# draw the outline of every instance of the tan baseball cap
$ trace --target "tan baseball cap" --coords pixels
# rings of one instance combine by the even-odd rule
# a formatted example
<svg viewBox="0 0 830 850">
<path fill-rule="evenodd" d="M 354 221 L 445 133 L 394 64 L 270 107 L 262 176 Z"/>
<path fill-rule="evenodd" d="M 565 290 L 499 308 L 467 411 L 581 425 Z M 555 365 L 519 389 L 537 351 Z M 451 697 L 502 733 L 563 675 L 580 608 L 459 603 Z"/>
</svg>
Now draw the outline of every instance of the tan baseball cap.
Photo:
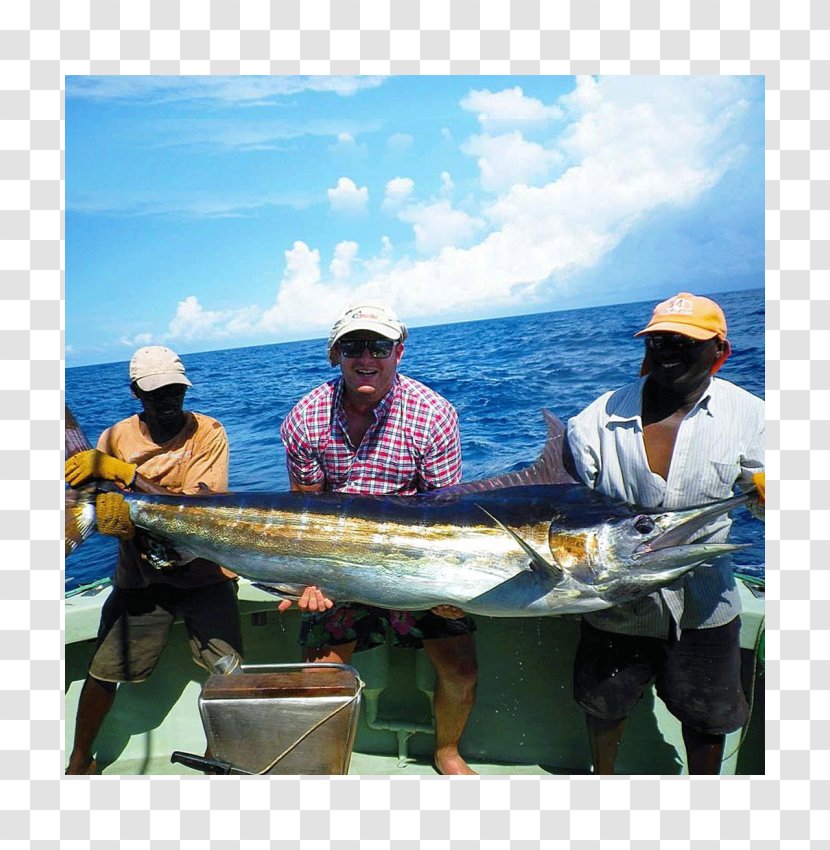
<svg viewBox="0 0 830 850">
<path fill-rule="evenodd" d="M 173 384 L 181 384 L 187 386 L 192 386 L 191 381 L 186 377 L 184 364 L 175 352 L 164 346 L 148 346 L 138 349 L 132 356 L 129 367 L 130 381 L 136 383 L 141 390 L 148 392 Z"/>
</svg>

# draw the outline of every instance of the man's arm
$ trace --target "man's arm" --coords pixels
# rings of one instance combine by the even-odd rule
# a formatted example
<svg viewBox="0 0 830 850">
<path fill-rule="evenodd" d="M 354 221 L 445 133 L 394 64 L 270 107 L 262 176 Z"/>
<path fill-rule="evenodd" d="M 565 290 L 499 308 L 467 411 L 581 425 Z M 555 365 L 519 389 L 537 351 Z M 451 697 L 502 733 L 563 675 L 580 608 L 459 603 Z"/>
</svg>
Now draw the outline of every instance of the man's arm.
<svg viewBox="0 0 830 850">
<path fill-rule="evenodd" d="M 449 405 L 444 416 L 437 419 L 433 428 L 432 442 L 428 452 L 426 452 L 419 473 L 422 485 L 427 489 L 433 489 L 455 485 L 461 481 L 462 475 L 461 440 L 457 413 L 454 407 Z M 458 619 L 466 615 L 462 609 L 452 605 L 439 605 L 430 609 L 432 613 L 447 619 Z"/>
<path fill-rule="evenodd" d="M 320 463 L 311 450 L 302 417 L 295 406 L 280 426 L 280 435 L 284 446 L 290 489 L 295 492 L 316 493 L 325 490 L 325 474 Z M 297 603 L 300 610 L 304 612 L 321 612 L 332 608 L 335 603 L 312 584 L 305 588 Z M 291 608 L 292 600 L 285 599 L 277 607 L 281 613 Z"/>
<path fill-rule="evenodd" d="M 743 454 L 740 459 L 740 472 L 737 484 L 742 491 L 746 491 L 755 487 L 756 495 L 747 503 L 747 507 L 754 516 L 763 521 L 765 520 L 765 422 L 763 416 L 763 408 L 761 407 Z"/>
<path fill-rule="evenodd" d="M 207 430 L 195 441 L 180 488 L 172 489 L 153 482 L 140 473 L 136 465 L 122 458 L 112 440 L 112 429 L 107 429 L 100 437 L 97 448 L 77 453 L 65 462 L 65 480 L 72 486 L 78 486 L 94 478 L 112 481 L 123 489 L 134 489 L 143 493 L 161 495 L 199 495 L 206 487 L 212 492 L 226 492 L 228 487 L 229 448 L 226 434 L 222 425 L 214 420 L 207 426 Z"/>
<path fill-rule="evenodd" d="M 307 428 L 301 414 L 296 407 L 289 412 L 280 429 L 280 435 L 285 451 L 285 457 L 291 491 L 320 492 L 325 488 L 325 472 L 307 434 Z"/>
<path fill-rule="evenodd" d="M 312 585 L 305 588 L 297 604 L 301 611 L 320 612 L 330 609 L 335 602 L 325 595 L 317 587 Z M 322 492 L 324 488 L 324 482 L 306 485 L 300 483 L 289 473 L 290 490 L 297 492 Z M 289 609 L 292 604 L 292 600 L 286 599 L 278 604 L 278 609 L 281 613 Z"/>
<path fill-rule="evenodd" d="M 91 449 L 72 455 L 65 463 L 65 479 L 70 486 L 77 487 L 93 479 L 97 479 L 111 481 L 122 489 L 133 489 L 149 494 L 170 495 L 173 491 L 153 483 L 138 473 L 136 465 L 122 460 L 100 449 Z"/>
<path fill-rule="evenodd" d="M 462 475 L 461 441 L 457 414 L 454 407 L 448 405 L 442 416 L 437 416 L 431 430 L 429 448 L 424 452 L 419 469 L 419 489 L 428 490 L 451 486 L 460 483 Z"/>
<path fill-rule="evenodd" d="M 320 482 L 311 484 L 300 484 L 289 472 L 290 490 L 297 492 L 322 492 L 324 489 L 324 483 Z"/>
<path fill-rule="evenodd" d="M 89 455 L 94 462 L 88 470 L 92 474 L 87 476 L 113 480 L 120 488 L 155 495 L 198 495 L 207 488 L 212 492 L 223 492 L 227 490 L 229 451 L 227 437 L 223 427 L 214 420 L 209 420 L 208 428 L 194 441 L 191 457 L 183 476 L 181 488 L 173 489 L 159 485 L 137 472 L 137 467 L 120 458 L 117 446 L 112 440 L 112 429 L 105 430 L 98 442 L 98 448 L 81 454 Z M 116 493 L 99 495 L 97 506 L 99 513 L 98 529 L 102 534 L 116 536 L 122 539 L 132 539 L 135 532 L 126 503 Z M 123 470 L 133 469 L 132 481 L 128 481 L 126 474 L 107 475 L 101 473 L 111 469 L 119 473 Z M 170 561 L 179 561 L 180 557 L 173 547 L 165 546 Z M 224 574 L 232 578 L 237 575 L 224 567 L 219 567 Z"/>
<path fill-rule="evenodd" d="M 586 410 L 569 420 L 567 424 L 563 454 L 563 458 L 567 471 L 587 486 L 593 489 L 596 485 L 600 470 L 600 459 L 598 450 L 590 444 L 589 435 L 592 429 L 586 421 Z"/>
</svg>

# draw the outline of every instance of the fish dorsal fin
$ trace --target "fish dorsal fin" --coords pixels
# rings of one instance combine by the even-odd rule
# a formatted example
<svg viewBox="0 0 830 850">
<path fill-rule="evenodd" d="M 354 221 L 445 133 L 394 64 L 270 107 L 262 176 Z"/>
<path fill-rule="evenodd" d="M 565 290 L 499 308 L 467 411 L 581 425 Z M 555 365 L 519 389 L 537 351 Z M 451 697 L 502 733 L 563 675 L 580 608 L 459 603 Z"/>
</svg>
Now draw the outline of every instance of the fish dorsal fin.
<svg viewBox="0 0 830 850">
<path fill-rule="evenodd" d="M 543 408 L 542 412 L 548 428 L 548 434 L 545 446 L 540 456 L 534 464 L 525 470 L 520 470 L 520 474 L 526 474 L 534 479 L 526 483 L 543 484 L 561 484 L 580 483 L 570 469 L 567 459 L 568 455 L 565 424 L 549 410 Z"/>
<path fill-rule="evenodd" d="M 547 441 L 539 458 L 530 466 L 511 472 L 470 482 L 465 482 L 433 492 L 439 495 L 461 494 L 491 490 L 514 486 L 544 484 L 564 484 L 579 483 L 577 479 L 568 469 L 565 441 L 565 426 L 562 421 L 547 409 L 542 410 L 548 429 Z"/>
<path fill-rule="evenodd" d="M 517 534 L 480 505 L 477 505 L 481 510 L 514 539 L 530 559 L 530 566 L 531 570 L 539 574 L 552 581 L 560 581 L 563 576 L 563 572 L 559 566 L 548 562 L 525 541 Z"/>
</svg>

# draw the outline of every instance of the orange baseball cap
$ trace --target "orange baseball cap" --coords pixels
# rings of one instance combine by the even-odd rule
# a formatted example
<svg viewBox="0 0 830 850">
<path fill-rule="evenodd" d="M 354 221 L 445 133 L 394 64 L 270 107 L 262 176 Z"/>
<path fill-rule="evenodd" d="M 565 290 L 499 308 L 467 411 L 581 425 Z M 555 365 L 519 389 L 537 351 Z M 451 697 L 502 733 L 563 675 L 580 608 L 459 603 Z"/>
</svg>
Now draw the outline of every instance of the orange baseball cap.
<svg viewBox="0 0 830 850">
<path fill-rule="evenodd" d="M 718 304 L 709 298 L 682 292 L 664 301 L 657 305 L 647 326 L 634 336 L 660 331 L 677 333 L 700 340 L 715 338 L 726 339 L 727 325 L 724 312 Z"/>
</svg>

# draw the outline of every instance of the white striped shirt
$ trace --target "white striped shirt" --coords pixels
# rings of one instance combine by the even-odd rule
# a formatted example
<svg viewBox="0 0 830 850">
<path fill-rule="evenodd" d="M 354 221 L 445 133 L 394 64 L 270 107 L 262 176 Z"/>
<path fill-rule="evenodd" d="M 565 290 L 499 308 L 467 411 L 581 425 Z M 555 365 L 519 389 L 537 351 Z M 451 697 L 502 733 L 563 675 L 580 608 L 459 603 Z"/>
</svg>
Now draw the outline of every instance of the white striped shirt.
<svg viewBox="0 0 830 850">
<path fill-rule="evenodd" d="M 602 396 L 568 422 L 568 439 L 578 474 L 587 485 L 603 493 L 643 507 L 681 508 L 729 497 L 736 486 L 749 489 L 753 474 L 764 468 L 764 403 L 760 398 L 722 379 L 712 378 L 706 392 L 681 423 L 677 433 L 667 479 L 651 471 L 646 456 L 641 415 L 644 377 L 636 382 Z M 713 627 L 726 624 L 740 613 L 740 601 L 728 554 L 697 567 L 666 587 L 634 602 L 584 616 L 595 627 L 621 633 L 666 637 L 673 622 L 678 629 Z M 726 542 L 732 519 L 725 514 L 703 528 L 693 539 L 697 541 Z M 755 514 L 764 518 L 759 508 Z"/>
</svg>

